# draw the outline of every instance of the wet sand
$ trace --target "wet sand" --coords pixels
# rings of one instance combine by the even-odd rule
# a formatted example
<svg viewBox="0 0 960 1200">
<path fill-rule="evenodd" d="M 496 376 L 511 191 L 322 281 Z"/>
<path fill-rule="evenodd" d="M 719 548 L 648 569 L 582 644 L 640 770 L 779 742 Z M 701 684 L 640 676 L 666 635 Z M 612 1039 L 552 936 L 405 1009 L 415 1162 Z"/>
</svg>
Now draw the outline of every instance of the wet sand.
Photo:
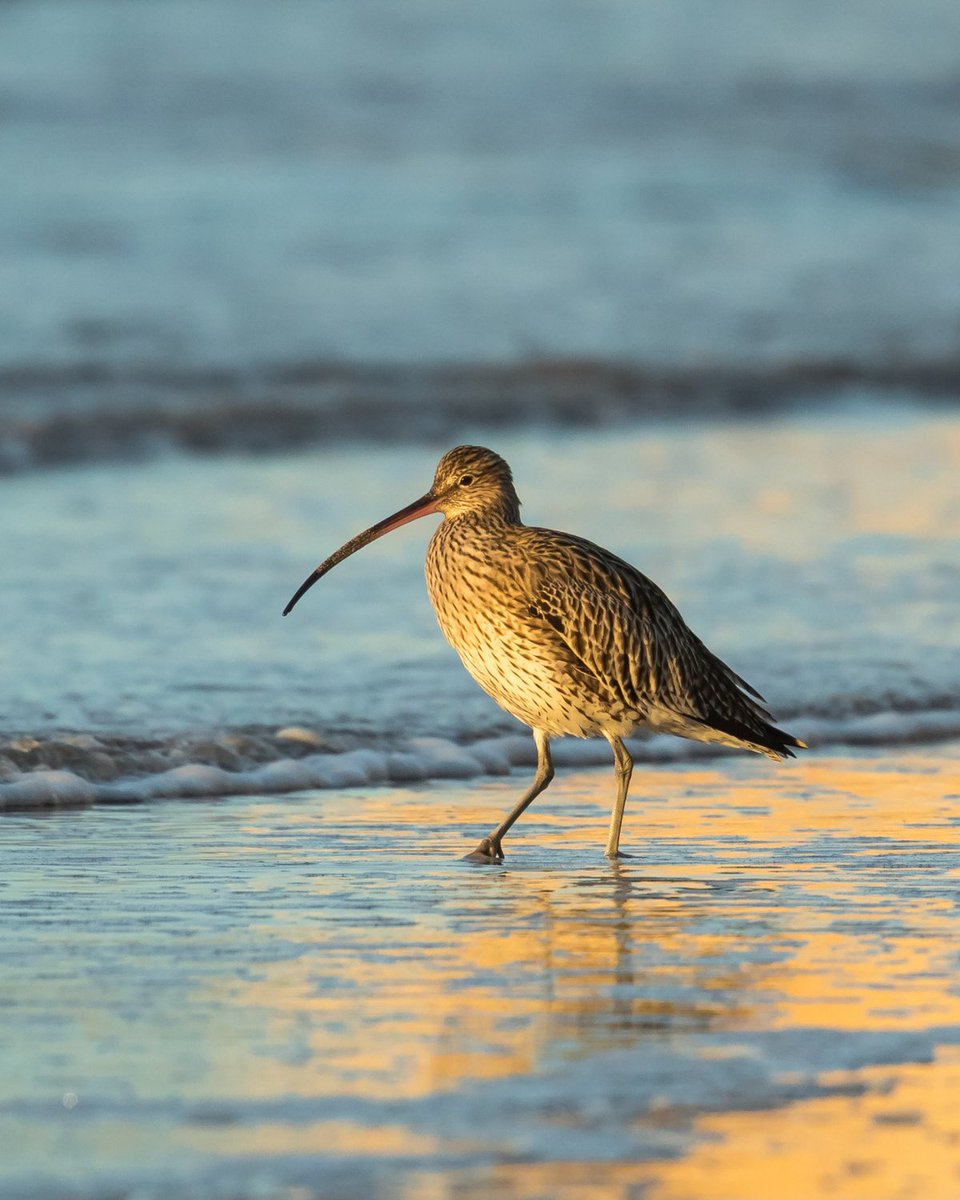
<svg viewBox="0 0 960 1200">
<path fill-rule="evenodd" d="M 0 1194 L 11 1197 L 543 1197 L 668 1200 L 952 1198 L 960 1192 L 960 990 L 958 986 L 960 745 L 858 756 L 812 755 L 782 768 L 735 757 L 637 771 L 622 844 L 634 856 L 612 866 L 601 857 L 613 772 L 565 772 L 519 824 L 503 868 L 473 868 L 458 859 L 510 804 L 523 779 L 398 789 L 360 789 L 5 816 L 0 823 L 8 865 L 1 880 L 5 1069 L 0 1078 Z"/>
</svg>

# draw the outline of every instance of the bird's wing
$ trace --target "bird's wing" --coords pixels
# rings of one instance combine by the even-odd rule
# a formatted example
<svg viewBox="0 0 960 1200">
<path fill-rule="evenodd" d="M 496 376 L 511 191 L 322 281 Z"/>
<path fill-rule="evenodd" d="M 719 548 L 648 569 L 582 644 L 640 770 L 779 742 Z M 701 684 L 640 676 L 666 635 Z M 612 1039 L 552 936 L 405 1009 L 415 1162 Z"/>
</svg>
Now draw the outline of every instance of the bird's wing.
<svg viewBox="0 0 960 1200">
<path fill-rule="evenodd" d="M 624 561 L 586 541 L 566 535 L 559 541 L 551 537 L 549 549 L 528 554 L 524 585 L 532 614 L 547 623 L 583 667 L 628 707 L 646 711 L 655 707 L 707 722 L 733 712 L 741 719 L 766 721 L 770 714 L 740 689 L 759 695 L 708 649 L 688 627 L 677 609 L 658 586 Z"/>
</svg>

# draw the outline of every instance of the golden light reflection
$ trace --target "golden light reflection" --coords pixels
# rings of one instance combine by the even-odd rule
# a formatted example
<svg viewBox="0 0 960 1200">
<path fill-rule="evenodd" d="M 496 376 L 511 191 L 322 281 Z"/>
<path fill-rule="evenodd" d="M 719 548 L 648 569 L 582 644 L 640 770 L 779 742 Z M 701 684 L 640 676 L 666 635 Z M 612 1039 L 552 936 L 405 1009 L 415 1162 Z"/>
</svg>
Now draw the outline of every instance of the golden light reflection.
<svg viewBox="0 0 960 1200">
<path fill-rule="evenodd" d="M 185 1135 L 185 1142 L 195 1151 L 264 1156 L 291 1154 L 317 1154 L 334 1157 L 338 1156 L 409 1157 L 434 1155 L 442 1148 L 449 1152 L 452 1145 L 432 1136 L 414 1131 L 407 1126 L 383 1124 L 365 1125 L 343 1120 L 327 1120 L 304 1123 L 264 1123 L 256 1125 L 192 1125 Z"/>
<path fill-rule="evenodd" d="M 848 1072 L 832 1077 L 835 1082 L 865 1091 L 802 1101 L 780 1109 L 714 1114 L 697 1119 L 695 1128 L 701 1140 L 685 1155 L 658 1161 L 595 1161 L 508 1163 L 473 1171 L 413 1176 L 401 1191 L 402 1200 L 477 1200 L 494 1195 L 503 1200 L 709 1200 L 811 1200 L 955 1200 L 960 1193 L 960 1049 L 945 1048 L 934 1063 Z"/>
<path fill-rule="evenodd" d="M 235 1080 L 243 1094 L 334 1094 L 397 1098 L 455 1089 L 464 1082 L 527 1073 L 559 1060 L 637 1044 L 643 1038 L 690 1030 L 815 1026 L 854 1030 L 919 1028 L 960 1022 L 960 997 L 946 986 L 955 920 L 941 894 L 919 888 L 895 897 L 884 881 L 913 854 L 932 864 L 955 845 L 950 762 L 916 753 L 877 765 L 813 757 L 777 772 L 751 765 L 640 769 L 629 814 L 624 845 L 638 856 L 611 866 L 600 855 L 612 784 L 607 772 L 562 775 L 508 843 L 507 869 L 476 870 L 457 858 L 510 801 L 508 784 L 318 796 L 316 804 L 296 809 L 298 828 L 290 854 L 302 862 L 306 843 L 317 859 L 296 905 L 270 912 L 269 935 L 302 947 L 216 995 L 217 1003 L 259 1012 L 267 1046 L 297 1045 L 296 1054 L 264 1053 L 251 1074 Z M 281 800 L 269 800 L 250 819 L 262 834 L 293 818 Z M 275 886 L 282 855 L 265 871 Z M 336 856 L 336 870 L 324 867 L 324 855 Z"/>
<path fill-rule="evenodd" d="M 684 1157 L 656 1168 L 656 1184 L 644 1192 L 645 1200 L 770 1200 L 810 1200 L 814 1197 L 836 1197 L 845 1200 L 956 1200 L 960 1191 L 960 1048 L 945 1048 L 933 1064 L 871 1069 L 838 1076 L 835 1080 L 867 1087 L 864 1096 L 834 1096 L 803 1102 L 768 1112 L 726 1113 L 699 1118 L 697 1131 L 710 1138 Z"/>
</svg>

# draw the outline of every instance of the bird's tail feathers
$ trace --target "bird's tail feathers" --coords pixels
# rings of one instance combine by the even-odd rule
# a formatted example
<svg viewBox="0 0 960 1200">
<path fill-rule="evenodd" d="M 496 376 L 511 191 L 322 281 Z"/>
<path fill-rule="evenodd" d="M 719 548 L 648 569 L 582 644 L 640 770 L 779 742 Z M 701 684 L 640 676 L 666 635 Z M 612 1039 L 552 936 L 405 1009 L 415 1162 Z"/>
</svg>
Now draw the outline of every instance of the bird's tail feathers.
<svg viewBox="0 0 960 1200">
<path fill-rule="evenodd" d="M 795 757 L 794 749 L 808 749 L 806 743 L 767 721 L 758 721 L 754 724 L 738 720 L 733 717 L 712 714 L 701 719 L 704 726 L 731 739 L 731 742 L 777 761 Z"/>
</svg>

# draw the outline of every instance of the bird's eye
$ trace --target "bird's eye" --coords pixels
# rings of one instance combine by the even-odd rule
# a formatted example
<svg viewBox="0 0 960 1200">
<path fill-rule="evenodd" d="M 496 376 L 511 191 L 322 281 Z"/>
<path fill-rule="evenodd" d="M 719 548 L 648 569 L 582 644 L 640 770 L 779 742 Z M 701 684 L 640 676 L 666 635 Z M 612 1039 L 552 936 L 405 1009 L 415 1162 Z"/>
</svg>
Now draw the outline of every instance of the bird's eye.
<svg viewBox="0 0 960 1200">
<path fill-rule="evenodd" d="M 460 486 L 467 486 L 472 484 L 474 478 L 471 474 L 466 474 L 461 476 L 458 482 Z"/>
</svg>

